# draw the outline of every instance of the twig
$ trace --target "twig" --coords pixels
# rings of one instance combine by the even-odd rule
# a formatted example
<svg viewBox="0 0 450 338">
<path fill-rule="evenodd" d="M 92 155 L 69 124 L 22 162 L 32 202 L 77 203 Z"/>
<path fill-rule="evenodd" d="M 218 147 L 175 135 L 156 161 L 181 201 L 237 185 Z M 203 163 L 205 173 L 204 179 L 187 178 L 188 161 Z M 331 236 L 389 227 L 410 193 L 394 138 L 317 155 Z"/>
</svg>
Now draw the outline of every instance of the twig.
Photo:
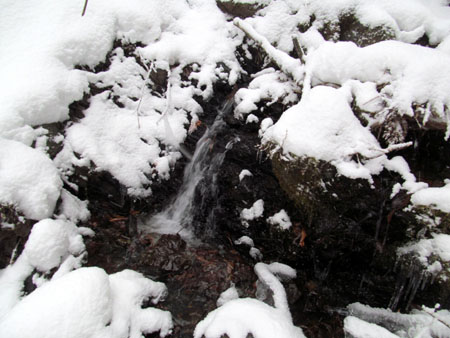
<svg viewBox="0 0 450 338">
<path fill-rule="evenodd" d="M 151 71 L 152 71 L 153 67 L 153 62 L 150 67 L 147 68 L 147 72 L 146 77 L 144 80 L 143 86 L 142 86 L 141 90 L 140 97 L 136 111 L 137 120 L 138 124 L 138 129 L 140 129 L 140 120 L 139 118 L 140 114 L 140 110 L 144 94 L 144 92 L 146 85 L 147 79 L 149 79 Z"/>
<path fill-rule="evenodd" d="M 255 30 L 252 26 L 243 20 L 235 18 L 233 22 L 235 26 L 242 30 L 246 35 L 257 43 L 267 54 L 273 62 L 275 62 L 282 72 L 283 72 L 292 79 L 298 84 L 302 83 L 304 76 L 304 68 L 300 60 L 293 58 L 286 53 L 278 49 L 271 45 L 269 41 L 263 36 L 257 32 Z"/>
<path fill-rule="evenodd" d="M 82 12 L 81 16 L 84 16 L 85 15 L 88 3 L 88 0 L 85 0 L 84 6 Z"/>
<path fill-rule="evenodd" d="M 296 53 L 300 60 L 304 61 L 304 58 L 305 54 L 302 47 L 301 46 L 299 42 L 297 37 L 293 35 L 292 40 L 294 47 L 294 49 Z"/>
</svg>

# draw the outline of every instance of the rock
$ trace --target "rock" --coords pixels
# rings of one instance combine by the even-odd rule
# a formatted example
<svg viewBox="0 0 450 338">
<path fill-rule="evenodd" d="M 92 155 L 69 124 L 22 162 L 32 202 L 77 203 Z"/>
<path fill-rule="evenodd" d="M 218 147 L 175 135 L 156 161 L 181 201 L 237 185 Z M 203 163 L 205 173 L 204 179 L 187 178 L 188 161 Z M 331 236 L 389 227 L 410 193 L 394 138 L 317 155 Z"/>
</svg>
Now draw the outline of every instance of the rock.
<svg viewBox="0 0 450 338">
<path fill-rule="evenodd" d="M 0 205 L 0 269 L 4 268 L 9 264 L 15 261 L 22 251 L 26 242 L 32 227 L 33 222 L 27 219 L 17 211 L 14 207 L 6 205 Z"/>
<path fill-rule="evenodd" d="M 245 2 L 237 0 L 217 0 L 216 2 L 218 7 L 225 13 L 229 14 L 234 17 L 246 18 L 254 15 L 258 10 L 262 8 L 262 5 L 254 2 L 249 1 Z"/>
<path fill-rule="evenodd" d="M 395 32 L 390 28 L 386 26 L 379 26 L 373 27 L 367 26 L 361 23 L 354 14 L 350 13 L 341 16 L 337 22 L 331 21 L 324 22 L 320 31 L 325 39 L 336 42 L 339 41 L 351 41 L 360 47 L 364 47 L 382 41 L 395 39 Z"/>
</svg>

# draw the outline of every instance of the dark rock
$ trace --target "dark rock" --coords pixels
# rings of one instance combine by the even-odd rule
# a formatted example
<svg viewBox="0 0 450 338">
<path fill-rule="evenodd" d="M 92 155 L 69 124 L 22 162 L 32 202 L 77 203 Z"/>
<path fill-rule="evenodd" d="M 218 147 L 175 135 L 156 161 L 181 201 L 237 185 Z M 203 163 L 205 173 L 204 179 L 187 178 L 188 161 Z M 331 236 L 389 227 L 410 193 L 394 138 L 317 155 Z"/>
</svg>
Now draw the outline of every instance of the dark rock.
<svg viewBox="0 0 450 338">
<path fill-rule="evenodd" d="M 0 205 L 0 269 L 5 268 L 8 264 L 13 263 L 22 252 L 34 222 L 28 220 L 16 210 L 13 206 L 5 205 Z"/>
<path fill-rule="evenodd" d="M 353 13 L 346 13 L 340 17 L 338 21 L 331 21 L 323 22 L 321 29 L 319 30 L 326 40 L 337 42 L 338 41 L 349 41 L 353 42 L 360 47 L 364 47 L 382 41 L 391 40 L 395 39 L 395 32 L 387 26 L 380 26 L 372 27 L 362 24 Z"/>
<path fill-rule="evenodd" d="M 263 7 L 261 4 L 249 3 L 244 3 L 236 1 L 230 0 L 217 0 L 216 2 L 219 9 L 225 13 L 229 14 L 234 17 L 246 18 L 254 15 L 257 11 Z"/>
</svg>

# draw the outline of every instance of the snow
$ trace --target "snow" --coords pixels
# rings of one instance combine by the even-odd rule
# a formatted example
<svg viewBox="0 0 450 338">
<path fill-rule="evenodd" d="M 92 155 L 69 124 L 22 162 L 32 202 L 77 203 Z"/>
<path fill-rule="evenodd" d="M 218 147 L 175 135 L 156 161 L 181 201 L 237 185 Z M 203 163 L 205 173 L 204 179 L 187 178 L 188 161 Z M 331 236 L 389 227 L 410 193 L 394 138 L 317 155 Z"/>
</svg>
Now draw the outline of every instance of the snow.
<svg viewBox="0 0 450 338">
<path fill-rule="evenodd" d="M 255 201 L 251 208 L 244 208 L 241 212 L 240 216 L 241 220 L 241 223 L 246 227 L 250 226 L 249 225 L 248 221 L 250 221 L 259 218 L 263 215 L 264 209 L 264 202 L 262 199 L 258 199 L 260 200 Z"/>
<path fill-rule="evenodd" d="M 239 180 L 240 182 L 246 177 L 251 177 L 254 175 L 249 171 L 250 170 L 244 169 L 240 172 L 239 176 Z"/>
<path fill-rule="evenodd" d="M 420 205 L 430 206 L 435 209 L 441 210 L 446 213 L 450 213 L 450 180 L 446 180 L 445 186 L 441 187 L 433 187 L 422 189 L 414 193 L 411 197 L 411 202 L 415 205 L 422 206 Z"/>
<path fill-rule="evenodd" d="M 356 317 L 349 316 L 344 319 L 344 328 L 345 332 L 355 338 L 398 338 L 400 337 L 379 326 L 362 320 Z"/>
<path fill-rule="evenodd" d="M 286 230 L 290 228 L 292 225 L 292 223 L 289 216 L 286 211 L 283 209 L 279 211 L 279 212 L 268 218 L 267 217 L 267 222 L 270 224 L 279 226 L 282 230 Z"/>
<path fill-rule="evenodd" d="M 4 139 L 0 137 L 0 202 L 6 204 L 13 204 L 29 218 L 39 220 L 48 217 L 52 215 L 62 187 L 62 183 L 59 172 L 54 166 L 50 159 L 39 151 L 31 148 L 17 141 Z"/>
<path fill-rule="evenodd" d="M 79 228 L 69 221 L 48 219 L 44 219 L 35 224 L 32 229 L 23 251 L 17 260 L 11 265 L 0 271 L 0 308 L 0 318 L 8 312 L 15 304 L 19 302 L 24 281 L 35 270 L 44 273 L 48 273 L 52 269 L 59 268 L 53 277 L 55 279 L 81 266 L 81 261 L 84 257 L 85 247 L 82 236 L 91 236 L 95 233 L 90 229 L 81 227 Z"/>
<path fill-rule="evenodd" d="M 159 331 L 162 337 L 170 333 L 172 325 L 170 313 L 152 308 L 141 309 L 142 301 L 147 298 L 152 298 L 156 304 L 166 292 L 164 285 L 145 278 L 139 273 L 127 270 L 108 276 L 104 270 L 94 267 L 77 269 L 60 278 L 47 283 L 22 299 L 6 316 L 0 318 L 0 337 L 7 337 L 36 338 L 43 337 L 47 338 L 56 337 L 121 337 L 141 337 L 143 333 L 150 333 Z M 27 323 L 23 326 L 23 318 L 27 318 Z"/>
<path fill-rule="evenodd" d="M 419 261 L 426 266 L 430 265 L 427 260 L 433 256 L 433 255 L 438 257 L 442 262 L 450 262 L 450 235 L 444 234 L 438 234 L 434 233 L 430 239 L 422 239 L 419 241 L 411 243 L 405 246 L 398 249 L 397 253 L 400 255 L 404 255 L 410 253 L 414 253 L 418 257 Z"/>
<path fill-rule="evenodd" d="M 447 94 L 450 89 L 450 84 L 448 80 L 450 76 L 450 57 L 438 50 L 396 41 L 384 41 L 360 49 L 353 42 L 325 42 L 317 49 L 309 52 L 306 58 L 305 72 L 310 76 L 312 85 L 323 83 L 331 83 L 343 85 L 350 80 L 380 84 L 390 83 L 379 92 L 388 107 L 402 115 L 414 116 L 412 105 L 428 105 L 421 117 L 421 122 L 425 124 L 430 116 L 447 123 L 447 114 L 444 110 L 444 106 L 450 106 L 450 100 Z"/>
<path fill-rule="evenodd" d="M 304 75 L 304 70 L 303 66 L 299 60 L 291 57 L 285 52 L 272 46 L 267 38 L 256 31 L 252 25 L 246 21 L 242 20 L 236 17 L 233 21 L 235 25 L 244 31 L 255 41 L 260 45 L 269 56 L 281 69 L 285 73 L 292 77 L 295 83 L 301 83 L 303 79 Z"/>
<path fill-rule="evenodd" d="M 299 157 L 306 156 L 333 163 L 340 174 L 352 178 L 363 178 L 370 179 L 372 174 L 378 174 L 382 169 L 378 166 L 372 166 L 373 162 L 372 158 L 385 158 L 377 141 L 370 131 L 362 126 L 351 110 L 345 89 L 336 89 L 325 86 L 317 86 L 304 94 L 301 101 L 296 105 L 284 112 L 276 124 L 266 130 L 262 140 L 263 144 L 271 142 L 282 148 L 285 153 L 290 153 Z M 355 154 L 370 160 L 356 161 L 352 158 Z"/>
<path fill-rule="evenodd" d="M 85 249 L 85 247 L 79 229 L 73 223 L 60 220 L 44 219 L 34 225 L 29 237 L 25 245 L 23 253 L 27 258 L 28 262 L 39 271 L 46 272 L 53 268 L 58 267 L 64 258 L 68 255 L 72 255 L 79 256 Z M 92 230 L 90 231 L 93 236 Z"/>
<path fill-rule="evenodd" d="M 352 334 L 356 338 L 383 337 L 391 338 L 398 337 L 446 337 L 450 335 L 450 328 L 446 323 L 450 323 L 450 312 L 447 310 L 437 310 L 439 307 L 438 303 L 435 309 L 428 308 L 423 305 L 422 310 L 414 310 L 409 314 L 404 314 L 385 309 L 375 308 L 359 303 L 354 303 L 347 306 L 350 316 L 345 319 L 344 323 L 346 331 Z"/>
<path fill-rule="evenodd" d="M 220 294 L 220 296 L 218 300 L 217 301 L 217 307 L 219 307 L 232 300 L 237 299 L 239 298 L 239 294 L 235 286 L 234 285 L 232 286 Z"/>
<path fill-rule="evenodd" d="M 79 221 L 86 221 L 90 217 L 90 213 L 87 206 L 89 202 L 85 201 L 82 201 L 78 198 L 65 189 L 61 189 L 61 204 L 59 208 L 60 217 L 63 219 L 67 219 L 76 224 Z"/>
<path fill-rule="evenodd" d="M 235 101 L 236 105 L 234 112 L 235 117 L 240 118 L 253 111 L 257 110 L 257 103 L 264 101 L 267 106 L 279 101 L 285 105 L 296 102 L 297 100 L 297 95 L 295 91 L 299 92 L 299 88 L 290 82 L 285 74 L 272 68 L 268 68 L 252 76 L 253 80 L 249 84 L 248 88 L 242 88 L 237 91 L 235 95 Z M 248 119 L 252 116 L 250 114 L 247 118 L 247 123 L 249 123 Z"/>
<path fill-rule="evenodd" d="M 286 265 L 278 263 L 273 263 L 269 265 L 262 263 L 257 263 L 254 268 L 259 280 L 267 284 L 274 293 L 275 307 L 272 307 L 261 301 L 249 298 L 237 299 L 233 299 L 226 302 L 218 308 L 207 315 L 205 319 L 198 323 L 194 332 L 194 338 L 200 338 L 204 336 L 207 338 L 218 338 L 225 334 L 232 338 L 245 338 L 250 333 L 256 338 L 286 337 L 284 338 L 296 337 L 298 338 L 305 337 L 301 329 L 293 325 L 287 302 L 286 295 L 284 288 L 280 282 L 273 274 L 279 274 L 291 278 L 295 278 L 295 270 Z"/>
<path fill-rule="evenodd" d="M 83 2 L 47 0 L 9 1 L 3 3 L 0 21 L 0 204 L 14 207 L 29 219 L 36 221 L 22 254 L 9 266 L 0 271 L 0 337 L 139 337 L 143 334 L 160 331 L 161 336 L 169 335 L 172 325 L 170 314 L 153 308 L 140 308 L 145 299 L 161 300 L 167 291 L 164 286 L 128 269 L 111 276 L 99 268 L 82 268 L 86 254 L 82 236 L 93 236 L 92 230 L 75 226 L 89 219 L 88 202 L 81 200 L 63 187 L 63 182 L 76 192 L 77 186 L 68 180 L 78 166 L 109 173 L 135 198 L 149 197 L 153 181 L 169 179 L 174 164 L 182 156 L 180 146 L 188 135 L 188 127 L 196 123 L 204 112 L 194 97 L 199 96 L 206 102 L 213 94 L 213 85 L 220 80 L 233 86 L 244 73 L 236 58 L 236 49 L 244 40 L 243 30 L 263 48 L 280 69 L 267 68 L 253 76 L 249 86 L 237 90 L 234 115 L 250 123 L 260 123 L 259 134 L 265 144 L 269 142 L 288 155 L 306 156 L 333 163 L 341 176 L 369 179 L 385 168 L 401 175 L 403 182 L 394 186 L 392 197 L 402 189 L 411 194 L 411 202 L 417 206 L 428 206 L 446 213 L 450 212 L 450 180 L 441 187 L 432 187 L 417 181 L 403 157 L 389 158 L 385 155 L 397 145 L 382 149 L 370 130 L 392 114 L 413 117 L 424 125 L 431 121 L 449 125 L 450 89 L 450 9 L 447 2 L 438 0 L 360 0 L 238 1 L 263 5 L 253 18 L 231 20 L 218 9 L 214 0 L 166 0 L 144 1 L 101 0 L 89 2 L 86 14 L 81 16 Z M 275 308 L 254 299 L 237 299 L 237 290 L 232 288 L 224 293 L 219 308 L 208 315 L 197 327 L 195 336 L 217 337 L 224 333 L 238 338 L 252 332 L 255 337 L 303 337 L 301 330 L 293 326 L 283 288 L 273 274 L 295 276 L 295 271 L 283 265 L 256 264 L 255 273 L 274 291 Z M 449 336 L 448 330 L 425 311 L 406 317 L 384 311 L 371 311 L 354 306 L 361 318 L 347 317 L 345 326 L 349 333 L 357 337 L 390 336 L 385 330 L 370 323 L 370 318 L 395 316 L 400 330 Z M 326 23 L 334 23 L 343 13 L 354 13 L 368 27 L 385 27 L 398 41 L 385 41 L 361 48 L 350 42 L 326 42 L 318 31 Z M 424 265 L 435 256 L 444 263 L 450 260 L 450 235 L 434 234 L 400 249 L 399 253 L 414 253 Z M 142 66 L 119 46 L 108 55 L 112 64 L 105 70 L 97 73 L 74 68 L 81 65 L 93 68 L 105 59 L 116 39 L 126 43 L 142 42 L 137 50 Z M 80 118 L 69 118 L 69 105 L 89 92 L 90 83 L 103 91 L 89 97 L 89 106 Z M 148 89 L 150 72 L 166 69 L 169 84 L 164 93 L 153 93 Z M 276 122 L 257 109 L 258 105 L 270 105 L 276 102 L 292 106 Z M 264 203 L 262 198 L 240 213 L 242 224 L 264 216 Z M 266 220 L 284 229 L 292 226 L 288 214 L 283 209 Z M 238 242 L 250 245 L 250 255 L 258 261 L 263 257 L 250 238 L 241 237 Z M 52 137 L 44 123 L 65 122 L 64 130 Z M 362 110 L 369 126 L 363 127 L 350 108 L 355 104 Z M 25 297 L 22 293 L 24 282 L 30 275 L 37 289 Z M 302 61 L 293 58 L 293 37 L 298 39 L 303 50 Z M 64 148 L 53 160 L 48 153 L 50 139 Z M 411 45 L 425 35 L 435 48 Z M 435 261 L 427 270 L 437 274 L 445 267 Z M 308 23 L 313 15 L 317 20 L 304 34 L 298 28 Z M 239 181 L 252 174 L 244 169 L 239 176 Z M 440 311 L 433 314 L 448 320 L 448 313 Z M 1 221 L 2 230 L 16 225 Z M 369 318 L 360 315 L 369 312 Z"/>
<path fill-rule="evenodd" d="M 242 236 L 234 242 L 236 245 L 240 245 L 244 244 L 250 246 L 250 247 L 254 247 L 254 242 L 250 237 L 246 236 Z"/>
<path fill-rule="evenodd" d="M 257 116 L 253 114 L 249 114 L 246 119 L 246 124 L 253 123 L 258 123 L 259 121 L 258 117 Z"/>
</svg>

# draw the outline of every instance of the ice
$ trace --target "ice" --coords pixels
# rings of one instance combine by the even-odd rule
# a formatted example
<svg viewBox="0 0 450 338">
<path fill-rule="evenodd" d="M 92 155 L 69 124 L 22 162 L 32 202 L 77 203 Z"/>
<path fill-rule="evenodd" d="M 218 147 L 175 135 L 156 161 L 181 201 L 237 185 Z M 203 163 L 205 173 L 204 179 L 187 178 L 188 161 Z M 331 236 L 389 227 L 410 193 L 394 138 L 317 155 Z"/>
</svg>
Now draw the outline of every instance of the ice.
<svg viewBox="0 0 450 338">
<path fill-rule="evenodd" d="M 287 303 L 286 294 L 283 286 L 274 274 L 278 274 L 284 277 L 295 278 L 295 270 L 286 265 L 278 263 L 273 263 L 269 265 L 262 263 L 257 263 L 254 268 L 259 280 L 266 284 L 272 291 L 274 295 L 275 307 L 272 307 L 261 301 L 249 298 L 237 299 L 229 300 L 217 309 L 209 313 L 206 318 L 197 324 L 194 333 L 194 338 L 218 338 L 225 334 L 232 338 L 245 338 L 250 333 L 256 338 L 270 338 L 274 337 L 297 338 L 305 337 L 301 329 L 293 325 L 290 312 Z"/>
<path fill-rule="evenodd" d="M 51 160 L 39 151 L 31 148 L 17 141 L 4 139 L 0 137 L 0 202 L 6 204 L 13 204 L 29 218 L 39 220 L 48 217 L 52 215 L 62 187 L 62 183 L 59 172 L 53 164 Z"/>
<path fill-rule="evenodd" d="M 281 210 L 272 216 L 266 219 L 269 224 L 278 225 L 281 229 L 285 230 L 289 229 L 292 225 L 291 219 L 287 213 L 284 209 L 281 209 Z"/>
</svg>

